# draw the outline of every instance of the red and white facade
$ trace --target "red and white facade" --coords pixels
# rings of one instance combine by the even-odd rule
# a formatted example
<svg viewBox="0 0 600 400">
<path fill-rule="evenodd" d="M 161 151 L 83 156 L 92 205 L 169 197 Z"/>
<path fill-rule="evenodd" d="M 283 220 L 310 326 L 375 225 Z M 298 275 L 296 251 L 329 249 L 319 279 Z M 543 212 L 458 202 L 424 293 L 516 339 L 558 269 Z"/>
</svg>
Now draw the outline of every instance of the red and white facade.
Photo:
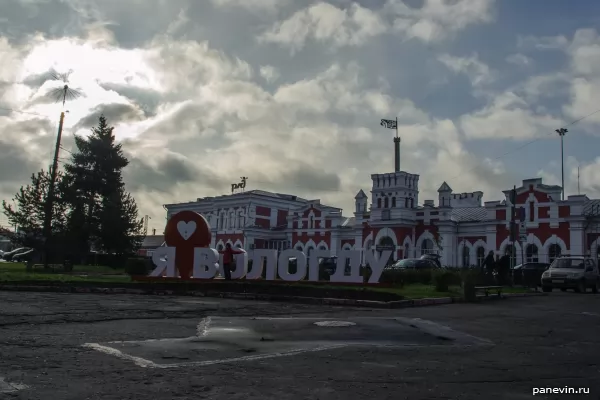
<svg viewBox="0 0 600 400">
<path fill-rule="evenodd" d="M 317 248 L 328 250 L 334 255 L 341 249 L 354 249 L 362 252 L 392 250 L 392 259 L 420 257 L 424 253 L 437 253 L 441 255 L 443 265 L 452 266 L 478 265 L 490 250 L 502 255 L 511 249 L 509 228 L 511 216 L 510 190 L 504 191 L 504 197 L 497 201 L 482 202 L 483 192 L 474 192 L 457 194 L 444 182 L 438 191 L 438 201 L 426 200 L 419 205 L 419 176 L 403 172 L 371 175 L 372 185 L 370 198 L 362 189 L 355 197 L 354 217 L 344 217 L 340 208 L 324 205 L 318 200 L 307 200 L 296 196 L 255 190 L 224 196 L 200 198 L 193 202 L 165 205 L 169 218 L 178 211 L 191 210 L 201 213 L 208 221 L 213 232 L 213 248 L 221 248 L 227 243 L 250 250 L 257 248 L 272 248 L 281 250 L 292 247 L 307 252 Z M 520 226 L 515 243 L 517 264 L 526 260 L 548 262 L 560 254 L 589 255 L 598 259 L 600 243 L 600 200 L 590 200 L 586 195 L 573 195 L 561 201 L 561 187 L 542 184 L 542 179 L 528 179 L 518 188 L 515 207 L 524 209 L 524 221 L 516 220 Z"/>
</svg>

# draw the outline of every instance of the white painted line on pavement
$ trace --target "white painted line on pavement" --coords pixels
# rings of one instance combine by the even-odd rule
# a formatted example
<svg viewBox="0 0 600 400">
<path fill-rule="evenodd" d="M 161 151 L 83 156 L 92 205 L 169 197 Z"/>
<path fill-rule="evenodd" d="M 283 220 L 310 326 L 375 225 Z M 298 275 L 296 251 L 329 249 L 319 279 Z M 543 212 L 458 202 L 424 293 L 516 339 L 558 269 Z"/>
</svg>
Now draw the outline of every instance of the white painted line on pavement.
<svg viewBox="0 0 600 400">
<path fill-rule="evenodd" d="M 158 366 L 154 362 L 142 358 L 129 355 L 111 347 L 104 346 L 96 343 L 88 343 L 81 346 L 88 348 L 110 355 L 129 361 L 131 361 L 135 364 L 141 367 L 146 368 L 150 367 L 150 368 Z"/>
<path fill-rule="evenodd" d="M 158 368 L 162 369 L 186 367 L 191 366 L 206 366 L 218 364 L 223 364 L 237 362 L 254 361 L 275 358 L 297 355 L 305 353 L 316 352 L 347 347 L 350 345 L 344 344 L 338 344 L 334 345 L 330 345 L 306 349 L 300 349 L 284 352 L 247 356 L 233 358 L 214 360 L 210 360 L 194 362 L 187 362 L 168 364 L 154 364 L 151 368 Z"/>
<path fill-rule="evenodd" d="M 600 317 L 600 314 L 596 313 L 588 312 L 583 312 L 580 314 L 585 315 L 599 317 Z"/>
<path fill-rule="evenodd" d="M 167 364 L 158 364 L 144 358 L 129 355 L 111 347 L 105 346 L 95 343 L 89 343 L 82 346 L 132 362 L 139 367 L 164 369 L 185 367 L 192 366 L 206 366 L 220 364 L 239 362 L 252 361 L 296 355 L 304 353 L 315 352 L 346 347 L 349 346 L 346 344 L 339 344 L 323 346 L 306 349 L 298 349 L 285 352 L 272 353 L 223 359 L 201 361 L 195 362 L 186 362 Z M 139 341 L 136 343 L 143 343 L 148 341 Z"/>
<path fill-rule="evenodd" d="M 23 390 L 30 388 L 26 385 L 22 384 L 10 383 L 6 381 L 4 377 L 0 376 L 0 393 L 13 393 L 22 390 Z"/>
</svg>

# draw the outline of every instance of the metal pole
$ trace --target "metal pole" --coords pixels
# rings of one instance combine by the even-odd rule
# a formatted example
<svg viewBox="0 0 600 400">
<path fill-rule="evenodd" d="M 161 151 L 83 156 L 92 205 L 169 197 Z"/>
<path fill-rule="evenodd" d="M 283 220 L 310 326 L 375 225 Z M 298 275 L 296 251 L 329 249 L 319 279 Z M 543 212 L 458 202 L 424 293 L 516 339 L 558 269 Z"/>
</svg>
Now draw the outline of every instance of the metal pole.
<svg viewBox="0 0 600 400">
<path fill-rule="evenodd" d="M 65 113 L 61 112 L 57 136 L 56 142 L 53 162 L 45 207 L 45 216 L 43 233 L 44 237 L 44 267 L 48 268 L 48 258 L 50 247 L 51 228 L 54 199 L 55 183 L 57 175 L 58 165 L 58 160 L 61 142 Z"/>
<path fill-rule="evenodd" d="M 395 119 L 396 123 L 395 127 L 396 131 L 396 136 L 394 139 L 395 162 L 395 172 L 400 172 L 401 170 L 401 161 L 400 163 L 401 158 L 400 151 L 400 143 L 401 139 L 399 138 L 398 127 L 398 118 Z"/>
<path fill-rule="evenodd" d="M 564 134 L 560 136 L 561 140 L 561 174 L 562 196 L 562 200 L 564 200 Z"/>
<path fill-rule="evenodd" d="M 514 263 L 516 259 L 516 255 L 515 220 L 515 214 L 516 192 L 516 185 L 514 185 L 511 195 L 511 208 L 510 231 L 510 239 L 512 247 L 510 257 L 510 265 L 511 271 L 514 267 Z"/>
<path fill-rule="evenodd" d="M 578 190 L 578 195 L 582 194 L 580 192 L 580 165 L 578 165 L 578 174 L 577 178 Z"/>
<path fill-rule="evenodd" d="M 565 128 L 561 128 L 555 130 L 559 135 L 561 139 L 561 180 L 562 182 L 561 199 L 564 200 L 564 189 L 565 191 L 564 182 L 564 137 L 567 132 L 568 134 L 568 130 Z"/>
</svg>

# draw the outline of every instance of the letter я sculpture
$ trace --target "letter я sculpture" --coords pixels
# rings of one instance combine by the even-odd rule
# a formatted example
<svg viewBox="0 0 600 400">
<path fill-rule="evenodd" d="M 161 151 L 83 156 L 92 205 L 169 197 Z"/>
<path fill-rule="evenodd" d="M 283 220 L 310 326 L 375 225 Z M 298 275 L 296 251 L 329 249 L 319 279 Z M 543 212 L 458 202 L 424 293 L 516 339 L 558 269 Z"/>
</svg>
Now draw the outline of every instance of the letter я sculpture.
<svg viewBox="0 0 600 400">
<path fill-rule="evenodd" d="M 167 246 L 176 248 L 175 265 L 182 279 L 188 279 L 192 276 L 194 256 L 194 248 L 208 248 L 211 243 L 211 232 L 207 221 L 201 214 L 191 211 L 182 211 L 173 215 L 167 223 L 165 231 L 165 241 Z"/>
</svg>

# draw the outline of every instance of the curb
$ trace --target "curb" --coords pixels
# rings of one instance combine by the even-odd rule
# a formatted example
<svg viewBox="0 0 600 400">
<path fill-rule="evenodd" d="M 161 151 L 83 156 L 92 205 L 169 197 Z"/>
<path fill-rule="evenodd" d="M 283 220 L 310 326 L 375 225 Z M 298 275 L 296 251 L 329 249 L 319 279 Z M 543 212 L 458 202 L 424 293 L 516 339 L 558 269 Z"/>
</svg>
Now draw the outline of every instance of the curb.
<svg viewBox="0 0 600 400">
<path fill-rule="evenodd" d="M 40 286 L 12 285 L 0 284 L 0 291 L 50 292 L 59 293 L 81 293 L 104 294 L 120 294 L 185 296 L 235 299 L 288 302 L 304 304 L 343 306 L 390 309 L 430 306 L 466 302 L 461 298 L 446 297 L 436 298 L 410 299 L 386 302 L 378 301 L 331 298 L 321 298 L 262 294 L 206 291 L 190 291 L 182 292 L 171 290 L 112 288 L 93 287 L 89 288 L 79 288 L 75 286 Z M 501 296 L 494 295 L 490 296 L 478 296 L 478 301 L 488 301 L 522 297 L 544 296 L 548 293 L 508 293 Z"/>
</svg>

